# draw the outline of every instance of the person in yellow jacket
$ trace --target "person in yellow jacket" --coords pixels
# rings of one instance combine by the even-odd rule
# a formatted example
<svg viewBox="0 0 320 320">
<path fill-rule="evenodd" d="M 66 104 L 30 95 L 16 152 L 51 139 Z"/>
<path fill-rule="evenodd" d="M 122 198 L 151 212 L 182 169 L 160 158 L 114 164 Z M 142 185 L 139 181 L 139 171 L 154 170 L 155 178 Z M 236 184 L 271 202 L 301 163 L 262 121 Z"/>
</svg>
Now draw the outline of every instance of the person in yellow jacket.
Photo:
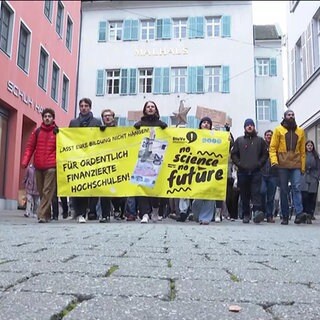
<svg viewBox="0 0 320 320">
<path fill-rule="evenodd" d="M 279 126 L 275 128 L 271 141 L 269 151 L 271 165 L 273 168 L 277 168 L 280 185 L 280 195 L 282 218 L 281 225 L 288 225 L 289 209 L 288 197 L 289 191 L 288 183 L 291 183 L 293 203 L 296 214 L 294 223 L 299 224 L 305 222 L 307 214 L 303 213 L 302 198 L 300 188 L 301 175 L 305 170 L 305 130 L 297 126 L 295 119 L 295 115 L 292 110 L 288 109 L 284 114 L 283 120 Z"/>
</svg>

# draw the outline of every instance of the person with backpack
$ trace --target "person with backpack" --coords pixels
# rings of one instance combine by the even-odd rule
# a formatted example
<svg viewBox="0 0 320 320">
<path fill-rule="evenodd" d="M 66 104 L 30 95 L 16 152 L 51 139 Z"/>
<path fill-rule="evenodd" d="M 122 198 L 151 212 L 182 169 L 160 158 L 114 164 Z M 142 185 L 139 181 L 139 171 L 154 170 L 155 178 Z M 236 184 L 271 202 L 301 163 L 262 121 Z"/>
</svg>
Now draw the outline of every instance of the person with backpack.
<svg viewBox="0 0 320 320">
<path fill-rule="evenodd" d="M 56 190 L 56 135 L 58 129 L 55 123 L 55 113 L 53 109 L 45 108 L 42 113 L 42 125 L 38 128 L 34 129 L 27 143 L 21 166 L 25 169 L 28 165 L 32 156 L 34 158 L 33 163 L 35 168 L 36 182 L 40 198 L 40 204 L 38 210 L 38 223 L 44 223 L 50 221 L 51 217 L 51 202 Z"/>
</svg>

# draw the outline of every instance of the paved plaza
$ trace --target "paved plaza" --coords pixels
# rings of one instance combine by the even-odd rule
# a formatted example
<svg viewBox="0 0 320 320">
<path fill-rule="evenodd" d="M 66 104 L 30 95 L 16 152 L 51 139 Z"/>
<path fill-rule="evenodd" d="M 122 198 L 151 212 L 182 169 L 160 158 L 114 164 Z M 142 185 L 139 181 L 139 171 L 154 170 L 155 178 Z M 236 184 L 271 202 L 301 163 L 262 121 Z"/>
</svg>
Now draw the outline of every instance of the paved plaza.
<svg viewBox="0 0 320 320">
<path fill-rule="evenodd" d="M 245 320 L 320 319 L 320 217 L 311 225 L 295 225 L 291 219 L 288 226 L 281 226 L 278 217 L 275 224 L 243 224 L 240 220 L 232 222 L 226 220 L 205 226 L 192 222 L 180 223 L 170 219 L 161 222 L 143 225 L 138 222 L 112 221 L 104 225 L 95 220 L 80 225 L 72 220 L 61 220 L 39 225 L 35 219 L 23 217 L 23 211 L 0 211 L 0 319 L 49 319 L 53 320 L 106 319 L 241 319 Z M 239 312 L 230 312 L 230 305 L 242 308 Z"/>
</svg>

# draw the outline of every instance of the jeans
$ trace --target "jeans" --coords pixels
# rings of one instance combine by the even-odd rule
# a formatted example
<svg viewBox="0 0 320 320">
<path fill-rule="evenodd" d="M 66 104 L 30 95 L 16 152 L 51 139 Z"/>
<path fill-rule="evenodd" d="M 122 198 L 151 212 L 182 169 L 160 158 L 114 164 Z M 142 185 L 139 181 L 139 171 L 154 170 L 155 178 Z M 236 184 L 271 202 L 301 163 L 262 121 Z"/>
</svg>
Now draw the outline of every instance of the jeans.
<svg viewBox="0 0 320 320">
<path fill-rule="evenodd" d="M 280 185 L 280 191 L 281 211 L 282 217 L 288 218 L 289 214 L 289 205 L 288 201 L 289 193 L 289 188 L 288 183 L 291 182 L 292 194 L 293 204 L 295 209 L 296 215 L 301 214 L 303 210 L 302 203 L 302 197 L 300 189 L 301 172 L 300 169 L 292 169 L 278 168 L 278 172 Z"/>
<path fill-rule="evenodd" d="M 262 211 L 264 211 L 267 218 L 273 216 L 274 204 L 274 197 L 275 195 L 278 182 L 278 178 L 275 176 L 262 176 L 261 186 L 262 206 Z"/>
<path fill-rule="evenodd" d="M 261 171 L 256 171 L 251 173 L 239 172 L 237 173 L 238 179 L 238 186 L 240 190 L 240 194 L 242 202 L 242 217 L 251 217 L 250 206 L 250 199 L 253 207 L 253 212 L 261 210 L 261 196 L 260 192 L 261 184 Z"/>
<path fill-rule="evenodd" d="M 192 211 L 195 217 L 198 217 L 197 221 L 198 220 L 204 222 L 211 222 L 214 213 L 215 207 L 215 201 L 213 200 L 205 200 L 195 199 L 192 204 Z"/>
</svg>

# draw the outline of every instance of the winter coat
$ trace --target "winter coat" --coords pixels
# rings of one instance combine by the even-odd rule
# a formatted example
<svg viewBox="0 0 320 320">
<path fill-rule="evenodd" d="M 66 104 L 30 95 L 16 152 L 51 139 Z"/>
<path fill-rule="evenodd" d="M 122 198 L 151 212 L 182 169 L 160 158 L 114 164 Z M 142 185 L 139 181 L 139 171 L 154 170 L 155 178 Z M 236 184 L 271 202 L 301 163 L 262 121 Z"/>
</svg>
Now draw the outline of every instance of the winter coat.
<svg viewBox="0 0 320 320">
<path fill-rule="evenodd" d="M 26 176 L 25 174 L 24 182 L 25 186 L 26 194 L 35 195 L 39 195 L 38 189 L 37 189 L 35 173 L 35 168 L 33 165 L 29 165 L 26 171 Z"/>
<path fill-rule="evenodd" d="M 149 116 L 142 116 L 140 121 L 136 122 L 134 125 L 135 128 L 138 129 L 142 126 L 156 127 L 160 127 L 163 129 L 167 127 L 167 124 L 159 119 L 157 116 L 153 115 Z"/>
<path fill-rule="evenodd" d="M 101 121 L 93 116 L 94 115 L 90 112 L 87 116 L 83 117 L 82 117 L 80 113 L 79 116 L 76 118 L 71 120 L 69 124 L 69 127 L 100 127 L 101 123 Z M 86 118 L 86 121 L 83 121 L 84 118 Z"/>
<path fill-rule="evenodd" d="M 303 173 L 305 169 L 305 134 L 303 129 L 299 127 L 296 127 L 295 130 L 288 130 L 283 122 L 281 125 L 275 128 L 271 141 L 269 150 L 270 156 L 271 165 L 278 165 L 279 168 L 283 168 L 292 169 L 299 168 Z"/>
<path fill-rule="evenodd" d="M 267 145 L 264 139 L 256 135 L 250 135 L 245 132 L 245 135 L 237 138 L 231 150 L 231 158 L 233 162 L 238 168 L 238 172 L 250 173 L 255 172 L 260 170 L 267 160 L 268 156 L 268 150 Z"/>
<path fill-rule="evenodd" d="M 56 168 L 56 135 L 55 133 L 56 125 L 53 121 L 53 125 L 47 126 L 43 123 L 41 125 L 39 130 L 38 128 L 34 129 L 28 141 L 22 162 L 22 164 L 25 168 L 27 166 L 33 154 L 34 154 L 34 159 L 33 163 L 35 168 L 39 170 L 46 170 L 52 168 Z"/>
<path fill-rule="evenodd" d="M 312 152 L 306 152 L 306 165 L 305 172 L 301 177 L 301 191 L 311 193 L 316 193 L 318 192 L 318 188 L 320 175 L 320 160 L 317 156 L 316 159 L 314 155 Z"/>
</svg>

